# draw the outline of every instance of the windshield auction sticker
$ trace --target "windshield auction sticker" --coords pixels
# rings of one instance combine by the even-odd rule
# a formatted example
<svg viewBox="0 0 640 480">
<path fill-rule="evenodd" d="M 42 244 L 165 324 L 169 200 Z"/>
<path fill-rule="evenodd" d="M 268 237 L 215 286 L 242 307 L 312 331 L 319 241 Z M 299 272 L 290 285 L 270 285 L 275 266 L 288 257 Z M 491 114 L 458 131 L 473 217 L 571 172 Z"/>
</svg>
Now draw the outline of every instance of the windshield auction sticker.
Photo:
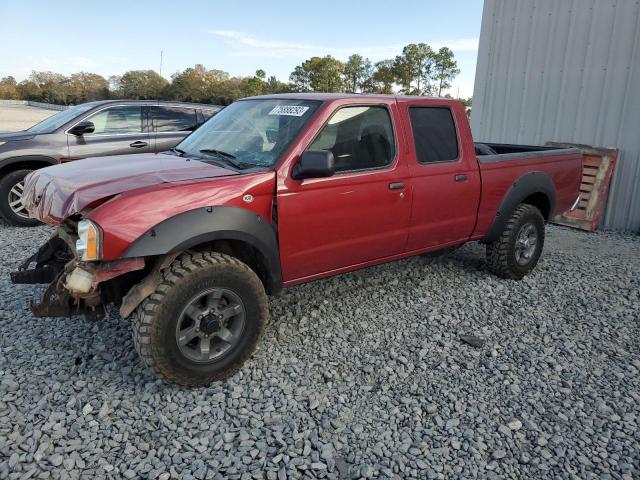
<svg viewBox="0 0 640 480">
<path fill-rule="evenodd" d="M 310 108 L 306 106 L 284 105 L 280 105 L 274 107 L 269 113 L 269 115 L 278 115 L 293 116 L 300 117 Z"/>
</svg>

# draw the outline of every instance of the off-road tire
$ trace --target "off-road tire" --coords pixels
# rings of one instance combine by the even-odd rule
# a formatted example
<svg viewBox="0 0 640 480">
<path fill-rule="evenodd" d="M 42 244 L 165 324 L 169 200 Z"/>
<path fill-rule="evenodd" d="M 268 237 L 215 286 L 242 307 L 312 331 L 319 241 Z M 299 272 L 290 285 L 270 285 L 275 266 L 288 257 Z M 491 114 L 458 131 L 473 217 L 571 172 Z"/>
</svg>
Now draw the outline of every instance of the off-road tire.
<svg viewBox="0 0 640 480">
<path fill-rule="evenodd" d="M 29 169 L 23 169 L 10 172 L 0 179 L 0 215 L 9 225 L 26 227 L 40 225 L 42 224 L 36 219 L 22 217 L 14 212 L 9 205 L 9 194 L 11 190 L 16 184 L 24 179 L 27 175 L 34 170 Z"/>
<path fill-rule="evenodd" d="M 238 371 L 253 352 L 269 318 L 266 292 L 257 275 L 248 266 L 232 256 L 213 252 L 186 252 L 178 257 L 162 274 L 162 280 L 152 294 L 136 308 L 132 316 L 133 339 L 136 350 L 143 361 L 157 376 L 170 383 L 192 387 L 206 386 L 213 382 L 230 377 Z M 227 355 L 215 362 L 205 364 L 193 362 L 181 353 L 176 340 L 175 329 L 183 308 L 188 304 L 189 299 L 208 288 L 223 288 L 231 290 L 240 297 L 245 309 L 245 328 L 239 343 Z"/>
<path fill-rule="evenodd" d="M 544 218 L 539 209 L 531 205 L 525 204 L 520 204 L 507 222 L 499 238 L 486 246 L 487 267 L 492 273 L 502 278 L 520 280 L 536 266 L 543 249 L 545 234 L 545 225 Z M 516 244 L 517 236 L 525 224 L 532 224 L 537 231 L 537 241 L 534 253 L 525 265 L 519 264 L 516 259 Z"/>
</svg>

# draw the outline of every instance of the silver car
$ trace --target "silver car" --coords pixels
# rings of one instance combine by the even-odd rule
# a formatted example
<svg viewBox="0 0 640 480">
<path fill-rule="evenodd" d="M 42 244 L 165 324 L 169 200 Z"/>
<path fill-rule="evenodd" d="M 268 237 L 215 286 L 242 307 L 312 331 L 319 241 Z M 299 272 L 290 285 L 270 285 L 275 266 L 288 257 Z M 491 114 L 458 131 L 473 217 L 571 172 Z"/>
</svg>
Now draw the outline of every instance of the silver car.
<svg viewBox="0 0 640 480">
<path fill-rule="evenodd" d="M 63 162 L 82 159 L 88 157 L 140 153 L 155 153 L 171 149 L 223 107 L 219 106 L 177 102 L 130 100 L 106 100 L 81 104 L 55 114 L 25 131 L 0 134 L 0 214 L 10 225 L 27 226 L 38 224 L 36 220 L 29 218 L 21 199 L 24 177 L 33 170 Z"/>
</svg>

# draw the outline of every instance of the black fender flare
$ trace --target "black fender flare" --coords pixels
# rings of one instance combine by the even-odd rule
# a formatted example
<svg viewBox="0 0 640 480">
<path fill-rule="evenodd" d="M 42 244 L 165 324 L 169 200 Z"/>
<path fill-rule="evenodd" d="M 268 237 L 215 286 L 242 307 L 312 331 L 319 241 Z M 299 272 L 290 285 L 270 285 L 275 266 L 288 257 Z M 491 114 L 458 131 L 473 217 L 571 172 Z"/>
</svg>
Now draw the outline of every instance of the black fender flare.
<svg viewBox="0 0 640 480">
<path fill-rule="evenodd" d="M 54 158 L 43 155 L 23 155 L 21 156 L 15 156 L 0 160 L 0 170 L 4 170 L 12 165 L 22 163 L 40 163 L 44 166 L 48 166 L 55 165 L 60 162 Z"/>
<path fill-rule="evenodd" d="M 556 205 L 556 189 L 553 181 L 549 175 L 544 172 L 529 172 L 519 177 L 506 192 L 496 212 L 496 216 L 483 241 L 489 243 L 496 240 L 504 229 L 508 220 L 518 205 L 529 196 L 541 193 L 546 196 L 550 206 L 549 214 L 549 218 L 552 218 Z"/>
<path fill-rule="evenodd" d="M 266 288 L 268 292 L 279 292 L 282 287 L 282 278 L 277 237 L 274 227 L 260 216 L 244 208 L 228 206 L 213 206 L 194 209 L 178 214 L 163 221 L 153 227 L 140 237 L 125 251 L 123 258 L 164 255 L 184 251 L 201 244 L 218 240 L 237 240 L 247 243 L 259 251 L 265 261 L 267 270 Z"/>
</svg>

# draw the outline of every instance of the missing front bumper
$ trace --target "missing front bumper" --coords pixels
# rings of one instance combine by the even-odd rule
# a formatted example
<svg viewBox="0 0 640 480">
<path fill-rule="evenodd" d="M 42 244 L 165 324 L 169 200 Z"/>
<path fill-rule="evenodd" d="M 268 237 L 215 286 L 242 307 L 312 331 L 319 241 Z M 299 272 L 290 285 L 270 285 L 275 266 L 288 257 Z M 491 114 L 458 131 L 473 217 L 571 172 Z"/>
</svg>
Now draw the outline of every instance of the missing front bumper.
<svg viewBox="0 0 640 480">
<path fill-rule="evenodd" d="M 52 237 L 33 255 L 24 262 L 17 271 L 11 273 L 11 279 L 14 284 L 36 284 L 49 283 L 40 302 L 30 301 L 30 308 L 35 317 L 65 317 L 81 314 L 91 319 L 102 318 L 106 313 L 106 305 L 111 298 L 103 294 L 103 283 L 130 272 L 143 269 L 145 265 L 144 258 L 123 259 L 109 262 L 88 263 L 79 261 L 76 257 L 72 242 L 73 238 L 59 231 Z"/>
</svg>

